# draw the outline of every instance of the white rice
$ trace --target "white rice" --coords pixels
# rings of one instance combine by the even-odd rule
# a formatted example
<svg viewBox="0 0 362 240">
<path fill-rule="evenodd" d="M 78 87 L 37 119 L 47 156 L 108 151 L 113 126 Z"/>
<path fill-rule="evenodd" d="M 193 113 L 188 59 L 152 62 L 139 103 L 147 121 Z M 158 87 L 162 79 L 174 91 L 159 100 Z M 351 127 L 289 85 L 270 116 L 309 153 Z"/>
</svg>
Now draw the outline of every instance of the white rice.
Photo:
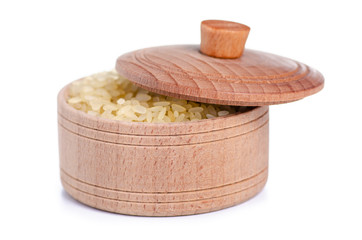
<svg viewBox="0 0 362 240">
<path fill-rule="evenodd" d="M 178 99 L 153 93 L 138 87 L 128 80 L 121 76 L 114 70 L 95 74 L 72 83 L 70 87 L 68 103 L 76 109 L 83 111 L 91 115 L 112 119 L 131 122 L 148 122 L 155 123 L 178 122 L 195 121 L 225 116 L 236 112 L 236 107 L 201 103 L 185 100 Z"/>
</svg>

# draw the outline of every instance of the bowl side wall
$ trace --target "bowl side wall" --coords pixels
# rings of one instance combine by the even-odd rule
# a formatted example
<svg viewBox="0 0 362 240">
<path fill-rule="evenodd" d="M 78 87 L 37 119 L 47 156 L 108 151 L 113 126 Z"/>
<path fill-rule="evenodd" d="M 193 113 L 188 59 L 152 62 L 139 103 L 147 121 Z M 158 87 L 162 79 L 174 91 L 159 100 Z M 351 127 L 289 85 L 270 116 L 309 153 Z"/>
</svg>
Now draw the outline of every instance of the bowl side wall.
<svg viewBox="0 0 362 240">
<path fill-rule="evenodd" d="M 245 201 L 260 191 L 266 182 L 268 169 L 269 118 L 268 107 L 257 107 L 246 112 L 220 118 L 195 122 L 157 124 L 129 123 L 93 117 L 74 109 L 66 103 L 66 87 L 58 95 L 58 120 L 61 179 L 64 187 L 74 198 L 88 205 L 108 211 L 134 215 L 155 216 L 168 216 L 194 214 L 221 209 Z"/>
</svg>

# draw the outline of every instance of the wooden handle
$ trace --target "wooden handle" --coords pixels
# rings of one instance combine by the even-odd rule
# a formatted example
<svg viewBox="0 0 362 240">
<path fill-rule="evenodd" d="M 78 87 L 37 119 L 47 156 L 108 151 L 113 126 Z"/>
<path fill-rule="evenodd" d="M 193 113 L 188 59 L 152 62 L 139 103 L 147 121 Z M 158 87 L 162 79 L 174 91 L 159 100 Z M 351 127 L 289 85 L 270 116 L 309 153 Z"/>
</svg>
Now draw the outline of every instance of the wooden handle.
<svg viewBox="0 0 362 240">
<path fill-rule="evenodd" d="M 248 26 L 239 23 L 227 21 L 215 20 L 206 20 L 201 22 L 201 43 L 200 48 L 201 52 L 209 56 L 220 58 L 238 58 L 243 54 L 244 48 L 250 29 Z"/>
</svg>

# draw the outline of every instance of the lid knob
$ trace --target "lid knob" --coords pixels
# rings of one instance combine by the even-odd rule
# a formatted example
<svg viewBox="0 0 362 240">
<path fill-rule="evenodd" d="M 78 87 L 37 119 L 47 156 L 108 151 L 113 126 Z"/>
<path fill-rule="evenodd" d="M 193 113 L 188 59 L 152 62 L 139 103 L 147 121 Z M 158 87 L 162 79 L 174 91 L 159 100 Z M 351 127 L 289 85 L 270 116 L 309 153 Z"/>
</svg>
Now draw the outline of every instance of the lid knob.
<svg viewBox="0 0 362 240">
<path fill-rule="evenodd" d="M 215 20 L 206 20 L 201 22 L 201 41 L 200 48 L 201 52 L 209 56 L 220 58 L 238 58 L 243 54 L 244 48 L 250 29 L 248 26 L 238 23 L 229 21 Z"/>
</svg>

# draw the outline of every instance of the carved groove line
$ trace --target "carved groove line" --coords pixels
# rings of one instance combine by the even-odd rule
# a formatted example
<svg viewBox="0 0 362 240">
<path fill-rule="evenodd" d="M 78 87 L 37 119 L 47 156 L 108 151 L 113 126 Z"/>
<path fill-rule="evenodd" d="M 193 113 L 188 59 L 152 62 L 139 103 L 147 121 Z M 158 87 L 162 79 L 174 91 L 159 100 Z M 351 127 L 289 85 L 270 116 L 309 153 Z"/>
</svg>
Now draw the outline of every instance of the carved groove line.
<svg viewBox="0 0 362 240">
<path fill-rule="evenodd" d="M 253 82 L 250 82 L 243 79 L 236 81 L 225 81 L 227 80 L 222 81 L 223 78 L 213 79 L 209 77 L 210 82 L 216 81 L 217 82 L 223 82 L 228 84 L 232 87 L 232 84 L 238 84 L 243 86 L 246 90 L 246 92 L 236 92 L 235 90 L 231 91 L 221 91 L 224 93 L 233 93 L 231 94 L 238 93 L 251 94 L 249 86 L 252 85 L 260 85 L 261 89 L 262 88 L 266 87 L 260 84 L 263 84 L 267 86 L 270 85 L 276 85 L 285 83 L 288 84 L 292 84 L 296 83 L 302 86 L 302 89 L 295 91 L 297 92 L 307 90 L 303 85 L 300 84 L 301 80 L 306 81 L 310 81 L 306 78 L 310 73 L 309 68 L 307 68 L 305 72 L 292 78 L 286 79 L 286 81 L 273 80 L 271 79 L 263 81 L 262 80 Z M 149 73 L 154 77 L 154 73 L 151 72 L 150 69 L 146 69 L 135 63 L 123 60 L 126 63 L 141 67 L 143 69 Z M 141 73 L 127 68 L 127 72 L 131 73 L 135 77 L 139 76 Z M 271 92 L 265 92 L 263 88 L 261 92 L 255 92 L 254 94 L 262 93 L 265 94 L 274 95 L 277 93 Z M 178 83 L 174 78 L 172 78 L 176 85 L 187 89 L 187 86 L 183 86 Z M 134 82 L 141 87 L 146 88 L 148 86 L 144 86 L 144 83 Z M 153 68 L 158 71 L 162 71 L 169 75 L 169 73 L 159 68 Z M 172 74 L 177 74 L 182 77 L 185 75 L 173 72 Z M 163 82 L 161 83 L 169 85 L 171 83 Z M 312 84 L 311 89 L 316 85 Z M 213 88 L 217 89 L 213 83 Z M 277 81 L 276 84 L 272 82 Z M 156 78 L 158 81 L 160 79 Z M 143 78 L 139 78 L 139 80 L 141 79 Z M 231 88 L 235 89 L 234 87 Z"/>
<path fill-rule="evenodd" d="M 205 191 L 212 190 L 220 188 L 230 187 L 230 186 L 239 184 L 250 180 L 259 176 L 264 173 L 268 170 L 268 167 L 265 167 L 265 168 L 261 170 L 255 174 L 242 180 L 223 185 L 221 185 L 213 187 L 194 190 L 171 192 L 173 191 L 165 192 L 147 192 L 131 191 L 123 190 L 112 188 L 105 187 L 94 184 L 92 184 L 76 178 L 72 176 L 64 170 L 65 169 L 60 168 L 61 172 L 63 173 L 70 178 L 83 184 L 87 185 L 101 189 L 118 192 L 125 193 L 144 194 L 144 195 L 151 194 L 149 195 L 161 194 L 159 195 L 166 194 L 178 194 L 193 193 Z"/>
<path fill-rule="evenodd" d="M 198 202 L 208 200 L 221 198 L 229 196 L 234 195 L 241 193 L 258 185 L 262 183 L 267 179 L 265 177 L 264 179 L 244 189 L 238 191 L 215 197 L 199 199 L 195 200 L 184 201 L 164 202 L 142 202 L 138 201 L 120 200 L 115 198 L 111 198 L 98 195 L 83 191 L 71 185 L 65 181 L 63 179 L 63 183 L 64 183 L 74 190 L 82 193 L 88 195 L 95 197 L 104 199 L 109 200 L 121 202 L 133 203 L 150 204 L 172 204 L 179 203 Z"/>
<path fill-rule="evenodd" d="M 97 139 L 86 136 L 80 134 L 70 130 L 64 126 L 59 122 L 58 121 L 59 126 L 70 133 L 80 137 L 99 142 L 117 145 L 131 146 L 146 147 L 177 147 L 189 145 L 196 145 L 212 143 L 231 139 L 239 137 L 256 131 L 260 129 L 266 125 L 269 121 L 269 118 L 267 121 L 258 127 L 250 131 L 240 134 L 230 137 L 219 139 L 207 141 L 194 143 L 189 143 L 170 145 L 163 145 L 159 144 L 155 145 L 132 144 L 125 143 L 121 143 Z"/>
<path fill-rule="evenodd" d="M 63 183 L 64 183 L 69 186 L 75 190 L 86 194 L 105 199 L 113 200 L 118 201 L 136 203 L 150 203 L 148 204 L 156 203 L 160 204 L 175 203 L 183 203 L 188 202 L 203 201 L 217 198 L 221 198 L 227 196 L 239 193 L 254 187 L 265 181 L 268 177 L 264 177 L 259 181 L 253 184 L 242 189 L 236 191 L 232 191 L 232 192 L 205 198 L 189 200 L 181 201 L 155 201 L 157 202 L 146 201 L 140 202 L 142 201 L 134 201 L 117 198 L 106 197 L 102 195 L 91 193 L 74 186 L 67 181 L 66 181 L 63 176 L 61 179 Z M 149 196 L 156 195 L 160 195 L 160 196 L 169 194 L 173 194 L 182 195 L 186 193 L 196 193 L 201 191 L 217 189 L 218 188 L 222 188 L 228 185 L 223 185 L 225 186 L 211 188 L 209 189 L 205 189 L 193 191 L 187 191 L 173 192 L 161 193 L 155 192 L 157 193 L 146 192 L 148 193 L 138 192 L 125 191 L 115 190 L 111 190 L 117 192 L 129 194 L 134 194 L 151 195 Z M 257 174 L 247 179 L 242 180 L 241 182 L 249 180 L 255 177 L 265 171 L 265 169 Z M 93 185 L 84 182 L 80 182 L 82 183 L 93 187 L 102 188 L 102 187 L 93 186 Z M 108 190 L 110 190 L 106 188 L 102 189 Z M 232 184 L 227 184 L 230 185 L 234 185 Z M 71 175 L 70 178 L 72 178 Z"/>
<path fill-rule="evenodd" d="M 161 137 L 180 136 L 193 136 L 197 134 L 201 134 L 213 132 L 223 131 L 228 129 L 235 128 L 252 123 L 262 118 L 269 113 L 269 109 L 262 114 L 258 117 L 251 120 L 247 122 L 240 124 L 224 128 L 216 129 L 209 131 L 202 131 L 194 133 L 179 134 L 175 135 L 176 134 L 168 135 L 152 135 L 134 134 L 115 132 L 111 131 L 101 130 L 97 128 L 93 128 L 88 126 L 82 125 L 71 120 L 70 120 L 64 116 L 59 112 L 58 113 L 59 116 L 69 122 L 80 127 L 82 127 L 96 131 L 114 134 L 124 135 L 131 136 L 151 137 Z"/>
</svg>

